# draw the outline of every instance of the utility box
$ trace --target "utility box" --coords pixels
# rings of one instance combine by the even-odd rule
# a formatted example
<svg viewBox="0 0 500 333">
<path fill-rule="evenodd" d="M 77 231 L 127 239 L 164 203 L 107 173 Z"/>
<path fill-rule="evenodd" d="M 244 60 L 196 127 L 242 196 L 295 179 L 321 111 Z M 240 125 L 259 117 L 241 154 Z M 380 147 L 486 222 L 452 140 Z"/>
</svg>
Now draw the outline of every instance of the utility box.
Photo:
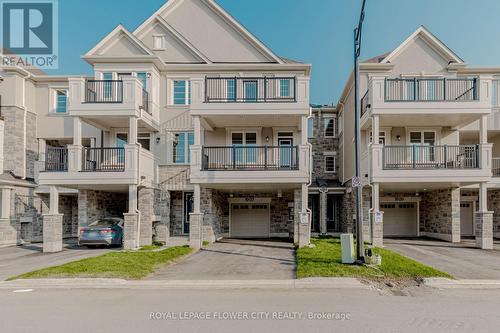
<svg viewBox="0 0 500 333">
<path fill-rule="evenodd" d="M 355 262 L 355 256 L 354 241 L 353 234 L 342 234 L 341 237 L 341 245 L 342 263 L 345 264 L 351 264 Z"/>
</svg>

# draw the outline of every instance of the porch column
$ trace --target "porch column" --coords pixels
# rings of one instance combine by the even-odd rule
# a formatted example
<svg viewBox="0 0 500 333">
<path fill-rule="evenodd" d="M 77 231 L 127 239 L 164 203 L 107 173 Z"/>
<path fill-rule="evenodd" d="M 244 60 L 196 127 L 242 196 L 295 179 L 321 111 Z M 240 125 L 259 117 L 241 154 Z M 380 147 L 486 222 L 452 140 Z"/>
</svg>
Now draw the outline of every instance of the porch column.
<svg viewBox="0 0 500 333">
<path fill-rule="evenodd" d="M 475 214 L 475 225 L 476 247 L 483 249 L 493 249 L 493 212 L 487 210 L 487 183 L 479 183 L 479 206 L 478 210 Z"/>
<path fill-rule="evenodd" d="M 68 171 L 75 173 L 81 171 L 82 165 L 82 121 L 80 117 L 73 117 L 73 144 L 68 146 Z"/>
<path fill-rule="evenodd" d="M 300 208 L 299 218 L 298 225 L 298 242 L 299 247 L 307 247 L 310 243 L 310 234 L 311 230 L 310 219 L 310 215 L 308 211 L 308 188 L 307 184 L 302 184 L 301 189 L 295 191 L 299 192 L 295 194 L 295 200 L 300 202 L 296 202 L 296 207 Z"/>
<path fill-rule="evenodd" d="M 59 194 L 56 186 L 50 186 L 49 203 L 49 213 L 43 215 L 43 252 L 48 253 L 58 252 L 62 251 L 63 222 L 63 214 L 59 214 Z"/>
<path fill-rule="evenodd" d="M 194 135 L 194 145 L 197 146 L 201 146 L 202 144 L 202 131 L 201 120 L 200 116 L 195 116 L 193 117 Z"/>
<path fill-rule="evenodd" d="M 452 243 L 460 243 L 461 239 L 461 228 L 460 201 L 461 199 L 460 188 L 451 188 L 451 202 L 452 208 L 451 206 L 452 211 L 451 216 L 451 239 Z"/>
<path fill-rule="evenodd" d="M 302 116 L 301 119 L 301 145 L 306 145 L 308 142 L 308 117 L 306 116 Z"/>
<path fill-rule="evenodd" d="M 130 117 L 129 120 L 129 127 L 128 140 L 128 144 L 130 144 L 132 145 L 137 143 L 138 137 L 138 122 L 136 117 Z"/>
<path fill-rule="evenodd" d="M 202 239 L 203 239 L 202 235 L 203 215 L 201 211 L 201 187 L 199 184 L 195 184 L 194 186 L 193 201 L 194 199 L 193 206 L 193 213 L 190 213 L 190 218 L 189 241 L 190 247 L 194 249 L 200 249 L 202 246 Z"/>
<path fill-rule="evenodd" d="M 373 144 L 379 144 L 379 140 L 380 140 L 379 136 L 380 130 L 380 119 L 379 115 L 376 115 L 376 114 L 372 116 L 372 140 Z"/>
<path fill-rule="evenodd" d="M 319 204 L 320 218 L 320 233 L 322 234 L 326 234 L 327 232 L 327 191 L 321 191 L 320 189 L 320 200 Z"/>
<path fill-rule="evenodd" d="M 380 183 L 372 183 L 372 209 L 370 218 L 371 226 L 371 242 L 373 246 L 379 247 L 383 246 L 383 213 L 380 209 Z"/>
<path fill-rule="evenodd" d="M 140 187 L 138 195 L 138 205 L 140 213 L 140 241 L 139 246 L 146 246 L 152 244 L 153 236 L 153 226 L 154 206 L 155 200 L 154 195 L 155 197 L 154 189 L 144 187 Z"/>
<path fill-rule="evenodd" d="M 124 249 L 130 250 L 131 249 L 136 249 L 139 245 L 139 214 L 137 208 L 137 185 L 129 185 L 128 193 L 129 197 L 128 213 L 124 213 L 124 226 L 123 245 Z"/>
<path fill-rule="evenodd" d="M 488 135 L 488 116 L 486 115 L 482 115 L 480 119 L 480 131 L 479 136 L 480 134 L 479 143 L 480 145 L 487 144 L 488 142 L 487 133 Z"/>
</svg>

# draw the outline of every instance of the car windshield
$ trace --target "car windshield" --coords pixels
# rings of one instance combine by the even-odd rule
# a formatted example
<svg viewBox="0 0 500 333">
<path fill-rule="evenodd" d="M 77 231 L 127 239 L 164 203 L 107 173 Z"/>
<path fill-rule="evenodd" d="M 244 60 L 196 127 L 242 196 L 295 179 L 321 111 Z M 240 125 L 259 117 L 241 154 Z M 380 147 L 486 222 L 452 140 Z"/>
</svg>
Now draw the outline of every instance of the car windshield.
<svg viewBox="0 0 500 333">
<path fill-rule="evenodd" d="M 89 225 L 91 226 L 108 227 L 112 227 L 119 224 L 119 220 L 107 219 L 102 219 L 104 220 L 99 220 L 94 222 Z"/>
</svg>

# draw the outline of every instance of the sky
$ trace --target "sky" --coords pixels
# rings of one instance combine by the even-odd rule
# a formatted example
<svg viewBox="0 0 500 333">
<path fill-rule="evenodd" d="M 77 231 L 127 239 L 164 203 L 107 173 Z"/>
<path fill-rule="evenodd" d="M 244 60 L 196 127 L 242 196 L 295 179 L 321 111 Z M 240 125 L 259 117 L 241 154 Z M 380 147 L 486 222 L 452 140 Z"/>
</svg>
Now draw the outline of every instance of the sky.
<svg viewBox="0 0 500 333">
<path fill-rule="evenodd" d="M 311 93 L 311 104 L 331 104 L 337 102 L 353 64 L 353 30 L 357 23 L 362 0 L 217 0 L 227 11 L 278 55 L 307 63 L 312 64 Z M 367 0 L 361 59 L 367 59 L 394 49 L 421 25 L 424 25 L 471 66 L 500 66 L 500 0 Z M 132 31 L 164 4 L 166 0 L 59 0 L 59 69 L 49 74 L 92 74 L 92 68 L 79 58 L 94 46 L 120 23 Z"/>
</svg>

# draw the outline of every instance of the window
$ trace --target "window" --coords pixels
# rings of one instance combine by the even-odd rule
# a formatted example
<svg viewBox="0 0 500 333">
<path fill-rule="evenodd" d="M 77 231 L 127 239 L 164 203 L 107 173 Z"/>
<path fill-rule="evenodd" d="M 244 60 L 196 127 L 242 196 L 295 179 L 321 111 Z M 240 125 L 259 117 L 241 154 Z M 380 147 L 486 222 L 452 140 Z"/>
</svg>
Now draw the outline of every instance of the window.
<svg viewBox="0 0 500 333">
<path fill-rule="evenodd" d="M 118 78 L 118 80 L 122 80 L 127 77 L 131 77 L 132 75 L 132 73 L 131 72 L 127 72 L 125 73 L 119 73 L 117 74 Z"/>
<path fill-rule="evenodd" d="M 118 133 L 116 136 L 116 147 L 120 148 L 124 148 L 125 146 L 128 142 L 128 137 L 127 133 Z"/>
<path fill-rule="evenodd" d="M 164 50 L 165 48 L 165 35 L 154 35 L 153 38 L 153 50 Z"/>
<path fill-rule="evenodd" d="M 380 131 L 379 134 L 379 144 L 385 145 L 386 143 L 386 132 L 384 131 Z M 372 132 L 370 132 L 369 137 L 369 143 L 373 143 L 373 139 Z"/>
<path fill-rule="evenodd" d="M 312 117 L 308 118 L 308 124 L 307 122 L 308 129 L 307 127 L 308 133 L 308 138 L 313 138 L 314 136 L 314 119 L 315 118 Z"/>
<path fill-rule="evenodd" d="M 334 137 L 336 136 L 335 119 L 334 117 L 324 117 L 324 136 L 327 137 Z"/>
<path fill-rule="evenodd" d="M 336 171 L 336 153 L 334 152 L 326 152 L 324 153 L 325 163 L 325 173 L 335 173 Z"/>
<path fill-rule="evenodd" d="M 67 111 L 67 90 L 56 90 L 56 107 L 55 109 L 56 113 L 66 113 Z"/>
<path fill-rule="evenodd" d="M 291 93 L 291 88 L 290 79 L 280 79 L 279 84 L 280 82 L 280 87 L 279 91 L 280 93 L 280 97 L 290 97 Z"/>
<path fill-rule="evenodd" d="M 227 101 L 231 102 L 235 102 L 236 100 L 236 79 L 229 79 L 225 82 L 227 82 Z"/>
<path fill-rule="evenodd" d="M 140 143 L 143 149 L 150 150 L 150 135 L 147 133 L 140 133 L 138 136 L 138 143 Z"/>
<path fill-rule="evenodd" d="M 235 132 L 231 134 L 231 145 L 235 146 L 234 153 L 235 154 L 234 158 L 237 163 L 245 164 L 246 163 L 255 163 L 257 158 L 257 149 L 255 148 L 257 144 L 257 133 L 253 132 L 246 132 L 248 133 L 240 132 Z"/>
<path fill-rule="evenodd" d="M 141 81 L 143 86 L 144 90 L 147 90 L 147 73 L 143 72 L 140 72 L 136 74 L 138 79 Z"/>
<path fill-rule="evenodd" d="M 421 145 L 434 145 L 436 140 L 435 139 L 435 132 L 424 131 L 420 132 L 419 132 L 414 131 L 410 132 L 410 144 Z"/>
<path fill-rule="evenodd" d="M 113 89 L 112 82 L 104 82 L 104 98 L 107 99 L 111 99 L 113 94 Z M 102 79 L 105 81 L 112 81 L 113 79 L 113 73 L 109 72 L 106 72 L 102 74 Z"/>
<path fill-rule="evenodd" d="M 194 144 L 194 132 L 184 132 L 182 133 L 176 133 L 175 138 L 173 144 L 173 156 L 172 161 L 176 164 L 185 164 L 190 163 L 190 146 Z"/>
<path fill-rule="evenodd" d="M 186 80 L 176 80 L 174 81 L 173 82 L 173 104 L 176 105 L 188 105 L 191 103 L 190 88 L 190 82 Z"/>
<path fill-rule="evenodd" d="M 257 102 L 258 98 L 258 81 L 256 80 L 245 80 L 244 82 L 243 80 L 244 94 L 245 102 Z"/>
</svg>

